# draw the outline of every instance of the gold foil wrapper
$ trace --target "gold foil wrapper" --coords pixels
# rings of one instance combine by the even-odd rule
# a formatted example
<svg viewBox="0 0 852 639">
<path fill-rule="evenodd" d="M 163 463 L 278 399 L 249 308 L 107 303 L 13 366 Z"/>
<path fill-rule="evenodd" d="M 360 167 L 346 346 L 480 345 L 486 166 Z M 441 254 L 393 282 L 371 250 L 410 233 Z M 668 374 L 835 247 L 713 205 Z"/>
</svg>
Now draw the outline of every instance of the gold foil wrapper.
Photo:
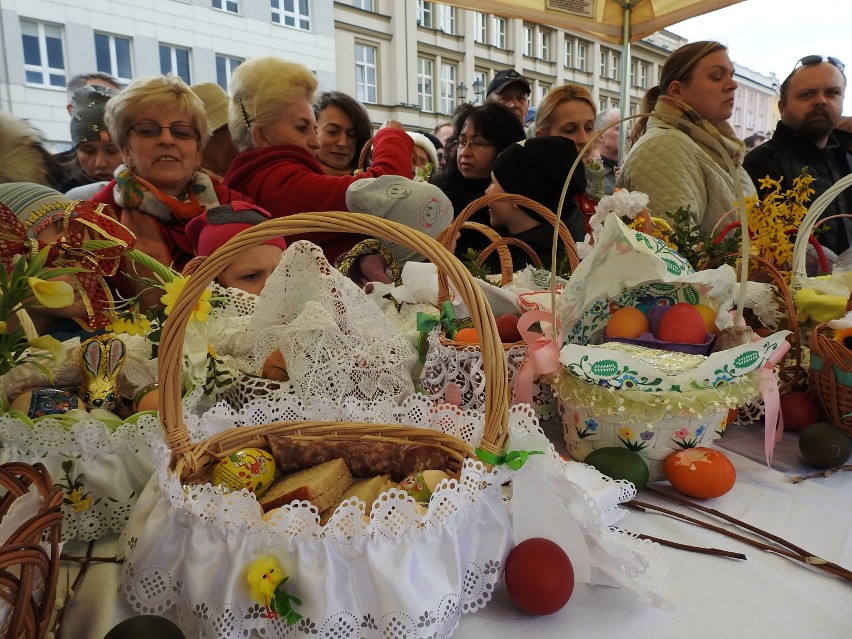
<svg viewBox="0 0 852 639">
<path fill-rule="evenodd" d="M 606 342 L 597 347 L 626 354 L 649 365 L 670 376 L 675 376 L 698 367 L 706 361 L 706 356 L 700 355 L 683 353 L 652 348 L 621 342 Z"/>
</svg>

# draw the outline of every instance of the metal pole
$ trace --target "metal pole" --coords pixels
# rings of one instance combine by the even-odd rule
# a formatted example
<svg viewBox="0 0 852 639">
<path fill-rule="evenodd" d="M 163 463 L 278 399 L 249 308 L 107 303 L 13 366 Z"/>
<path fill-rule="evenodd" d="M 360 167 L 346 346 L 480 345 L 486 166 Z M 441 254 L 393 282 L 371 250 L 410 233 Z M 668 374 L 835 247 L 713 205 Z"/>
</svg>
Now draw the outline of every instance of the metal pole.
<svg viewBox="0 0 852 639">
<path fill-rule="evenodd" d="M 629 116 L 629 110 L 630 88 L 629 86 L 631 46 L 630 40 L 631 32 L 631 4 L 627 2 L 624 6 L 623 37 L 620 97 L 620 107 L 621 117 Z M 627 126 L 626 122 L 622 121 L 619 126 L 618 164 L 620 165 L 625 154 L 626 148 L 627 130 Z"/>
</svg>

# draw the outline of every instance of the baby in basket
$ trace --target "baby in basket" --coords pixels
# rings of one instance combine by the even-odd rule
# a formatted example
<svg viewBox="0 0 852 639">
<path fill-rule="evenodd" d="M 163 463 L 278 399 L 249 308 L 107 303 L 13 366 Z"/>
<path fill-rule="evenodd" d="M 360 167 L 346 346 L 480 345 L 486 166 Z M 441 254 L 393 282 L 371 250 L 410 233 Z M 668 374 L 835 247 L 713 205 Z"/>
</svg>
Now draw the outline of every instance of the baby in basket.
<svg viewBox="0 0 852 639">
<path fill-rule="evenodd" d="M 192 245 L 195 256 L 206 257 L 210 255 L 238 233 L 271 218 L 270 214 L 262 208 L 240 201 L 212 208 L 191 220 L 186 226 L 186 235 Z M 259 296 L 267 280 L 279 263 L 286 245 L 282 236 L 270 239 L 262 244 L 253 246 L 242 251 L 234 261 L 221 271 L 217 279 L 220 285 L 230 288 L 238 288 Z"/>
</svg>

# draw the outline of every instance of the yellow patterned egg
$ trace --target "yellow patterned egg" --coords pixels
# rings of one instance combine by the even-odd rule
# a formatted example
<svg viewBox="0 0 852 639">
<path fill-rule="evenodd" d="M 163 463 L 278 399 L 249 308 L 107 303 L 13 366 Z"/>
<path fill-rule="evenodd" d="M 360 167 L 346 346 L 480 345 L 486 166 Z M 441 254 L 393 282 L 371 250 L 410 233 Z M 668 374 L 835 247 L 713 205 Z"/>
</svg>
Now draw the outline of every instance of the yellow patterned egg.
<svg viewBox="0 0 852 639">
<path fill-rule="evenodd" d="M 271 454 L 265 450 L 254 448 L 247 448 L 231 454 L 219 461 L 214 468 L 211 477 L 211 484 L 223 486 L 235 491 L 245 488 L 259 496 L 267 489 L 274 479 L 275 475 L 275 461 Z"/>
<path fill-rule="evenodd" d="M 441 481 L 450 477 L 446 472 L 438 470 L 425 470 L 409 476 L 400 482 L 399 488 L 405 491 L 419 503 L 424 504 L 428 503 L 434 490 Z"/>
</svg>

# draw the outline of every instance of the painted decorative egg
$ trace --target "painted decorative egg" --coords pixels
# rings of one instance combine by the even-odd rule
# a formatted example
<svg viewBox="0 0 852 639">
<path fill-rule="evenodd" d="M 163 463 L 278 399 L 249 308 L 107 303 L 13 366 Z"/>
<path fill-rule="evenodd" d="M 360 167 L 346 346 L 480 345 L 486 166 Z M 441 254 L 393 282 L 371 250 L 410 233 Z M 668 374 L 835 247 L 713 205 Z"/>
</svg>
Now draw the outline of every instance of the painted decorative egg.
<svg viewBox="0 0 852 639">
<path fill-rule="evenodd" d="M 602 474 L 616 480 L 621 479 L 632 482 L 637 490 L 643 490 L 647 484 L 650 475 L 648 465 L 638 453 L 619 446 L 609 446 L 597 449 L 588 454 L 583 462 L 593 467 Z"/>
<path fill-rule="evenodd" d="M 550 540 L 543 538 L 532 538 L 521 542 L 511 551 L 506 561 L 504 577 L 508 593 L 514 604 L 522 610 L 532 615 L 548 615 L 556 612 L 565 606 L 573 592 L 575 579 L 573 565 L 562 547 Z"/>
<path fill-rule="evenodd" d="M 658 337 L 661 341 L 685 344 L 700 344 L 705 342 L 707 333 L 705 321 L 700 311 L 690 304 L 682 302 L 670 308 L 661 318 L 658 329 Z"/>
<path fill-rule="evenodd" d="M 623 338 L 631 339 L 639 337 L 642 333 L 649 332 L 650 326 L 647 316 L 638 308 L 630 307 L 624 307 L 613 312 L 608 321 L 604 330 L 606 337 Z"/>
<path fill-rule="evenodd" d="M 704 447 L 694 447 L 679 450 L 670 454 L 664 461 L 664 470 L 666 477 L 675 489 L 689 496 L 700 499 L 717 498 L 729 492 L 736 482 L 736 472 L 734 466 L 724 454 L 717 450 Z"/>
<path fill-rule="evenodd" d="M 267 489 L 274 479 L 275 475 L 275 461 L 271 454 L 265 450 L 254 448 L 249 448 L 235 452 L 220 460 L 214 468 L 211 477 L 211 484 L 223 486 L 235 491 L 245 488 L 259 496 Z"/>
<path fill-rule="evenodd" d="M 800 452 L 807 463 L 818 468 L 833 468 L 845 464 L 852 454 L 852 439 L 841 429 L 832 423 L 822 421 L 810 424 L 800 434 L 798 443 Z"/>
</svg>

